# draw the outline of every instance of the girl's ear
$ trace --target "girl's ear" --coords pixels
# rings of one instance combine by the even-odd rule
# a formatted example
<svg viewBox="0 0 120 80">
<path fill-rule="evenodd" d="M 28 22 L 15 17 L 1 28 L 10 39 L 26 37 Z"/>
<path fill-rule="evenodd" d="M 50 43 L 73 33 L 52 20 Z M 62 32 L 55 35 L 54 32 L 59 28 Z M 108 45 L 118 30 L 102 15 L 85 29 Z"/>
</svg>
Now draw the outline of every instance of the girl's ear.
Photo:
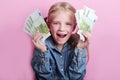
<svg viewBox="0 0 120 80">
<path fill-rule="evenodd" d="M 45 17 L 44 19 L 49 29 L 49 26 L 48 17 Z"/>
<path fill-rule="evenodd" d="M 75 26 L 72 33 L 73 34 L 77 33 L 78 29 L 78 26 Z"/>
</svg>

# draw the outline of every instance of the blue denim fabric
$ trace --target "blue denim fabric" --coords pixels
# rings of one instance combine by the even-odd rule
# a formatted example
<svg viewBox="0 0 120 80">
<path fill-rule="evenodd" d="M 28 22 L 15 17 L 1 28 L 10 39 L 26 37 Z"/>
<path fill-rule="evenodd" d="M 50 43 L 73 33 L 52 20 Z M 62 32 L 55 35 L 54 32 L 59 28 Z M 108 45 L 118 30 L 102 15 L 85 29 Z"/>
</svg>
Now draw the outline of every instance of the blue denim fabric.
<svg viewBox="0 0 120 80">
<path fill-rule="evenodd" d="M 59 50 L 54 43 L 52 39 L 52 37 L 49 37 L 45 42 L 48 49 L 47 51 L 43 52 L 42 52 L 35 48 L 34 51 L 34 55 L 32 59 L 32 65 L 33 69 L 35 72 L 35 73 L 37 80 L 84 80 L 84 78 L 86 71 L 86 50 L 85 48 L 80 50 L 76 47 L 73 51 L 73 49 L 71 49 L 70 45 L 66 43 L 63 48 L 62 51 L 59 51 Z"/>
</svg>

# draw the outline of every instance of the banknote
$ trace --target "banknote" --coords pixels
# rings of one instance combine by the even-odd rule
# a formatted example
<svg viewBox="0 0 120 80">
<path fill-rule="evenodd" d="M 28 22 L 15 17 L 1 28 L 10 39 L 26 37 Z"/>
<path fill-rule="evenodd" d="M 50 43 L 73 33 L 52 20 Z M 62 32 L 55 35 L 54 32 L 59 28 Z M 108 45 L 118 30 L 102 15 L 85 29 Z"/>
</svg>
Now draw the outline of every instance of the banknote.
<svg viewBox="0 0 120 80">
<path fill-rule="evenodd" d="M 31 36 L 32 36 L 38 32 L 42 33 L 43 34 L 43 38 L 41 40 L 43 43 L 47 37 L 50 36 L 50 32 L 48 27 L 45 21 L 44 20 L 44 19 L 41 14 L 39 10 L 38 9 L 36 10 L 32 13 L 30 14 L 26 20 L 25 24 L 24 31 Z"/>
<path fill-rule="evenodd" d="M 78 34 L 79 34 L 81 39 L 84 41 L 85 39 L 83 35 L 82 34 L 83 31 L 87 31 L 91 33 L 93 27 L 98 17 L 96 16 L 95 12 L 96 11 L 86 6 L 82 9 L 80 10 L 78 10 L 76 11 L 75 16 L 77 24 L 79 31 L 78 29 Z"/>
</svg>

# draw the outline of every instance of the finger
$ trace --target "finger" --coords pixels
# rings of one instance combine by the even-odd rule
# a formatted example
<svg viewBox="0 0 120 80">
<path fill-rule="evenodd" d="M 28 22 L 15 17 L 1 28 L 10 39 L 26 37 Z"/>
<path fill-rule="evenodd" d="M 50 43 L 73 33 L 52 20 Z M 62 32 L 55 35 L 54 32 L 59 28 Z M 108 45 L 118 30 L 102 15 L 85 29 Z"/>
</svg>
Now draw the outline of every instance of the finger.
<svg viewBox="0 0 120 80">
<path fill-rule="evenodd" d="M 33 37 L 35 37 L 40 33 L 38 32 L 34 34 Z"/>
<path fill-rule="evenodd" d="M 42 36 L 40 35 L 38 35 L 33 38 L 35 41 Z"/>
<path fill-rule="evenodd" d="M 32 41 L 33 43 L 35 47 L 36 45 L 36 43 L 33 39 Z"/>
<path fill-rule="evenodd" d="M 81 33 L 86 37 L 87 37 L 87 33 L 85 31 L 83 32 Z"/>
<path fill-rule="evenodd" d="M 39 44 L 41 37 L 39 37 L 36 39 L 36 43 Z"/>
<path fill-rule="evenodd" d="M 32 40 L 33 43 L 36 48 L 39 48 L 40 46 L 39 41 L 36 41 Z"/>
<path fill-rule="evenodd" d="M 85 31 L 82 33 L 86 38 L 90 38 L 91 37 L 91 33 L 90 33 L 86 31 Z"/>
<path fill-rule="evenodd" d="M 42 38 L 42 34 L 40 33 L 36 33 L 33 38 L 35 40 L 39 39 L 37 38 Z"/>
</svg>

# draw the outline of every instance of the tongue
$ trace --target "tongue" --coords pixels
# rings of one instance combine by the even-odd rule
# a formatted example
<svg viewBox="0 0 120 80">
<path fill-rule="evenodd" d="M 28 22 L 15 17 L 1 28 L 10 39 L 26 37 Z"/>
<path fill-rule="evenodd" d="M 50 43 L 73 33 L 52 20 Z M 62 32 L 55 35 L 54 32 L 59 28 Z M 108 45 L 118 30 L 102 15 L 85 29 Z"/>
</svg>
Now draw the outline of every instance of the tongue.
<svg viewBox="0 0 120 80">
<path fill-rule="evenodd" d="M 66 35 L 62 35 L 58 34 L 58 35 L 60 38 L 64 38 L 65 36 Z"/>
</svg>

